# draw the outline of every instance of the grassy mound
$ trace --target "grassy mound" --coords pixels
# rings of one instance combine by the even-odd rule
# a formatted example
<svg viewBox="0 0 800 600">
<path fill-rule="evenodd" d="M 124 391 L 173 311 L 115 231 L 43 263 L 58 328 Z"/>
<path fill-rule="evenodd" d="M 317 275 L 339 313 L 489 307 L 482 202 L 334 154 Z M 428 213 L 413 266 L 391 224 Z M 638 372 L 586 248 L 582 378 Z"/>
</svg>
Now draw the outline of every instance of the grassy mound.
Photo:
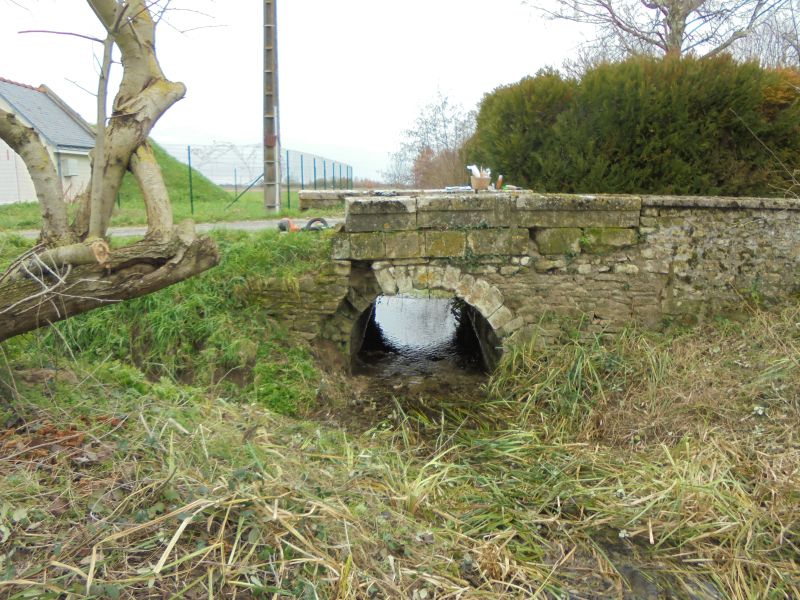
<svg viewBox="0 0 800 600">
<path fill-rule="evenodd" d="M 569 342 L 541 353 L 533 344 L 510 351 L 486 387 L 482 403 L 447 400 L 395 397 L 395 413 L 361 435 L 302 417 L 319 391 L 321 374 L 310 361 L 310 349 L 280 334 L 280 324 L 260 312 L 252 294 L 262 273 L 287 278 L 318 266 L 327 251 L 324 237 L 271 235 L 222 237 L 225 261 L 219 269 L 141 301 L 90 313 L 57 330 L 12 340 L 0 349 L 0 597 L 146 597 L 445 598 L 618 598 L 626 588 L 630 598 L 794 598 L 800 596 L 800 433 L 800 307 L 770 313 L 754 311 L 750 320 L 656 334 L 633 331 L 592 343 Z M 269 371 L 261 380 L 289 393 L 280 400 L 255 388 L 221 385 L 208 373 L 238 364 L 246 341 Z M 181 384 L 187 367 L 195 385 Z M 276 414 L 289 406 L 295 417 Z"/>
</svg>

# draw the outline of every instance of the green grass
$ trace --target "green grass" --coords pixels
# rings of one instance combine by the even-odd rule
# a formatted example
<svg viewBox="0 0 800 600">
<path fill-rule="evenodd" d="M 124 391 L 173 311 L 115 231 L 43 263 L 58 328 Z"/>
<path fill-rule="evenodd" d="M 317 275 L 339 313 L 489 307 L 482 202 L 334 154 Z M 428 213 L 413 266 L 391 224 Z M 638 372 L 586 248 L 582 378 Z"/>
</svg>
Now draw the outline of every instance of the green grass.
<svg viewBox="0 0 800 600">
<path fill-rule="evenodd" d="M 100 360 L 107 357 L 133 362 L 150 375 L 232 390 L 281 413 L 294 413 L 314 399 L 309 383 L 319 376 L 309 353 L 292 342 L 290 336 L 262 306 L 260 291 L 272 280 L 290 281 L 299 273 L 318 270 L 330 260 L 330 236 L 323 233 L 301 233 L 283 236 L 275 230 L 256 234 L 233 232 L 215 233 L 222 256 L 221 264 L 212 270 L 161 292 L 115 306 L 93 311 L 60 324 L 44 338 L 59 349 L 66 342 L 69 351 Z M 243 378 L 247 381 L 246 390 L 240 391 L 235 383 Z"/>
<path fill-rule="evenodd" d="M 329 239 L 315 234 L 225 234 L 219 237 L 225 260 L 216 270 L 143 299 L 83 315 L 51 331 L 15 338 L 0 348 L 0 596 L 58 598 L 68 591 L 76 598 L 206 597 L 383 598 L 557 598 L 570 589 L 573 597 L 618 598 L 628 579 L 636 587 L 630 597 L 644 597 L 647 584 L 663 587 L 662 598 L 782 599 L 800 597 L 800 307 L 794 304 L 776 312 L 753 311 L 749 320 L 660 333 L 632 332 L 539 350 L 536 341 L 510 349 L 479 399 L 394 397 L 395 412 L 362 434 L 324 425 L 308 415 L 354 402 L 360 391 L 343 388 L 343 396 L 319 407 L 323 381 L 347 381 L 314 365 L 308 345 L 290 338 L 258 304 L 264 278 L 291 279 L 320 267 L 329 255 Z M 232 385 L 213 375 L 232 369 L 247 375 Z"/>
<path fill-rule="evenodd" d="M 233 204 L 237 195 L 219 187 L 195 170 L 193 177 L 194 213 L 190 199 L 188 179 L 188 167 L 171 156 L 158 146 L 153 145 L 170 195 L 175 222 L 190 218 L 197 222 L 222 222 L 255 220 L 282 217 L 297 217 L 308 216 L 297 208 L 299 204 L 298 191 L 284 192 L 282 200 L 283 206 L 280 213 L 265 210 L 263 192 L 249 191 Z M 111 222 L 111 226 L 133 226 L 146 224 L 146 214 L 141 194 L 133 177 L 130 173 L 125 176 Z M 0 233 L 29 229 L 38 229 L 41 225 L 41 215 L 38 202 L 27 202 L 0 206 Z M 334 209 L 321 215 L 315 214 L 310 216 L 324 216 L 340 214 L 344 211 Z"/>
</svg>

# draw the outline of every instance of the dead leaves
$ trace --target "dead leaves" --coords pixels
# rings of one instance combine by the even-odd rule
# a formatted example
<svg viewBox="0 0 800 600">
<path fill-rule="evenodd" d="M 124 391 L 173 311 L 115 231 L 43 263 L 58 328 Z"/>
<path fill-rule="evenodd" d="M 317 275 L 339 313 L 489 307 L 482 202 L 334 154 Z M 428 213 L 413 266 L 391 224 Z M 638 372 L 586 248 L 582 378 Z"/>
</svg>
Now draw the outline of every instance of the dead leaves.
<svg viewBox="0 0 800 600">
<path fill-rule="evenodd" d="M 84 467 L 100 463 L 108 459 L 113 455 L 114 449 L 111 445 L 102 441 L 90 433 L 100 427 L 105 428 L 110 427 L 115 429 L 124 425 L 124 419 L 110 416 L 101 416 L 91 419 L 84 417 L 80 419 L 85 427 L 74 424 L 60 426 L 50 422 L 32 424 L 0 430 L 0 465 L 4 462 L 13 462 L 17 464 L 28 461 L 35 467 L 45 463 L 54 464 L 62 458 L 70 460 L 74 466 Z"/>
</svg>

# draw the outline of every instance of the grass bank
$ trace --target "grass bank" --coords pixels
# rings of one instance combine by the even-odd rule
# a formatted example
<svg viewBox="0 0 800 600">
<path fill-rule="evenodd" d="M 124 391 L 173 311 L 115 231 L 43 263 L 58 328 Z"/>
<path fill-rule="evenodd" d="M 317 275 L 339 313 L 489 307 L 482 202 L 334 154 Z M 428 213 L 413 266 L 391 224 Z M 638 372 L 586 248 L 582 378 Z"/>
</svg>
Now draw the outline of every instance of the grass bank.
<svg viewBox="0 0 800 600">
<path fill-rule="evenodd" d="M 299 203 L 298 194 L 295 190 L 289 194 L 283 193 L 283 205 L 280 214 L 265 210 L 263 193 L 256 191 L 247 192 L 237 201 L 232 204 L 238 195 L 219 187 L 195 170 L 193 176 L 194 213 L 190 199 L 188 167 L 171 156 L 159 146 L 153 145 L 169 193 L 176 222 L 190 218 L 198 222 L 223 222 L 257 220 L 280 216 L 295 217 L 306 216 L 298 210 Z M 127 174 L 124 179 L 111 222 L 111 226 L 129 226 L 146 225 L 146 215 L 140 190 L 131 174 Z M 10 232 L 28 229 L 38 229 L 41 225 L 41 214 L 39 205 L 35 202 L 0 205 L 0 232 Z M 342 211 L 333 210 L 321 215 L 337 214 Z"/>
<path fill-rule="evenodd" d="M 361 434 L 326 425 L 307 417 L 326 392 L 309 347 L 288 338 L 272 316 L 260 313 L 257 300 L 260 273 L 290 281 L 302 271 L 317 269 L 327 252 L 325 237 L 227 234 L 220 238 L 225 258 L 218 270 L 145 299 L 88 314 L 55 330 L 12 340 L 0 347 L 0 597 L 149 598 L 534 598 L 795 598 L 800 596 L 800 433 L 800 308 L 752 313 L 750 320 L 656 334 L 631 331 L 591 344 L 572 341 L 540 353 L 530 344 L 509 351 L 478 402 L 394 397 L 395 412 Z M 253 377 L 221 384 L 213 374 L 250 365 L 265 364 L 269 370 L 261 379 L 283 395 L 261 394 Z"/>
</svg>

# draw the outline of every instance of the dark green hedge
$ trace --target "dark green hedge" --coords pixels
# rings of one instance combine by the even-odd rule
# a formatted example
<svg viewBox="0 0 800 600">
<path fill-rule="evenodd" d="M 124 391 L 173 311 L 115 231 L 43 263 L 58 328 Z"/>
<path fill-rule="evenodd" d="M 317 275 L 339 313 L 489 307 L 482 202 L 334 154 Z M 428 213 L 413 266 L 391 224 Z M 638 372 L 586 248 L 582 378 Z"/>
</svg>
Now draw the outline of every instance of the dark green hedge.
<svg viewBox="0 0 800 600">
<path fill-rule="evenodd" d="M 505 175 L 505 181 L 543 191 L 593 193 L 643 193 L 733 195 L 782 195 L 788 187 L 786 169 L 800 168 L 800 73 L 796 70 L 764 70 L 754 63 L 739 64 L 727 56 L 710 59 L 661 60 L 641 58 L 601 65 L 587 72 L 580 81 L 565 78 L 550 69 L 486 95 L 481 103 L 476 133 L 467 146 L 468 158 Z"/>
</svg>

